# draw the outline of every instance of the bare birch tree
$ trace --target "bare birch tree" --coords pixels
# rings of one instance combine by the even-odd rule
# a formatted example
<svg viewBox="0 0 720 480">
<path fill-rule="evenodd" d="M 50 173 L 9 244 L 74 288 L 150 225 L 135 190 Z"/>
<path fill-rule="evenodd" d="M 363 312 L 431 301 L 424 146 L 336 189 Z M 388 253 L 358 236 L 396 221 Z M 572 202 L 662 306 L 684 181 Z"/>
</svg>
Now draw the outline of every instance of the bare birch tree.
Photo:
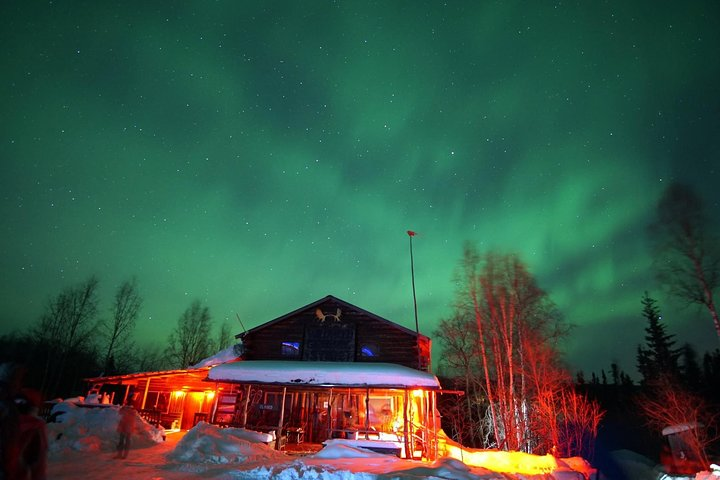
<svg viewBox="0 0 720 480">
<path fill-rule="evenodd" d="M 66 368 L 72 356 L 82 351 L 94 348 L 94 340 L 93 336 L 97 329 L 96 315 L 98 307 L 97 290 L 99 281 L 93 276 L 75 287 L 69 287 L 48 302 L 45 312 L 42 316 L 39 323 L 31 332 L 36 341 L 45 349 L 46 363 L 41 389 L 45 395 L 55 395 L 62 380 L 66 375 Z"/>
<path fill-rule="evenodd" d="M 480 447 L 484 445 L 487 434 L 483 420 L 487 403 L 483 400 L 485 389 L 482 376 L 478 374 L 482 369 L 479 351 L 478 334 L 474 324 L 474 317 L 469 315 L 462 311 L 456 310 L 451 318 L 443 319 L 433 334 L 443 345 L 443 355 L 440 361 L 440 369 L 443 375 L 453 378 L 455 384 L 455 388 L 460 387 L 466 394 L 453 401 L 447 401 L 442 407 L 447 407 L 447 411 L 441 411 L 444 417 L 452 418 L 454 430 L 461 436 L 460 440 L 464 445 Z"/>
<path fill-rule="evenodd" d="M 226 322 L 223 322 L 218 329 L 216 338 L 214 344 L 212 345 L 212 349 L 217 352 L 223 350 L 233 344 L 233 335 L 231 329 L 230 324 Z"/>
<path fill-rule="evenodd" d="M 717 237 L 711 234 L 709 221 L 704 212 L 704 204 L 696 192 L 686 185 L 674 183 L 667 187 L 657 206 L 655 221 L 650 225 L 649 232 L 655 252 L 659 280 L 677 297 L 692 303 L 705 306 L 713 320 L 715 329 L 720 340 L 720 321 L 714 299 L 714 295 L 720 282 L 720 254 Z"/>
<path fill-rule="evenodd" d="M 163 370 L 170 367 L 167 365 L 168 359 L 163 349 L 159 344 L 153 343 L 143 343 L 141 344 L 136 344 L 133 350 L 133 367 L 134 371 L 154 371 Z"/>
<path fill-rule="evenodd" d="M 195 300 L 185 311 L 178 320 L 177 327 L 169 337 L 166 355 L 175 367 L 184 369 L 210 355 L 211 341 L 210 335 L 211 329 L 211 320 L 208 307 L 202 305 L 199 300 Z"/>
<path fill-rule="evenodd" d="M 111 319 L 102 324 L 107 343 L 107 347 L 103 364 L 105 374 L 113 373 L 117 363 L 117 352 L 123 353 L 128 358 L 130 354 L 131 338 L 142 303 L 142 298 L 139 293 L 136 278 L 124 282 L 118 287 L 113 302 Z"/>
<path fill-rule="evenodd" d="M 496 412 L 495 390 L 490 372 L 490 359 L 485 340 L 485 331 L 489 329 L 488 320 L 482 309 L 482 295 L 480 277 L 478 270 L 480 261 L 480 257 L 475 248 L 466 243 L 461 270 L 463 276 L 459 284 L 461 289 L 459 298 L 460 310 L 469 308 L 475 321 L 477 330 L 479 351 L 485 385 L 485 393 L 488 402 L 492 427 L 496 444 L 499 448 L 502 437 L 500 431 L 499 416 Z"/>
<path fill-rule="evenodd" d="M 480 379 L 494 441 L 490 445 L 501 449 L 533 451 L 541 444 L 547 446 L 548 442 L 538 441 L 532 414 L 539 395 L 555 396 L 570 379 L 560 364 L 557 343 L 567 331 L 553 303 L 516 256 L 495 254 L 480 255 L 472 245 L 466 245 L 457 280 L 458 292 L 456 309 L 473 319 L 474 338 L 477 344 L 468 351 L 477 363 L 475 380 Z M 461 367 L 472 363 L 457 352 L 450 356 Z M 455 344 L 448 344 L 456 350 L 466 347 L 455 339 Z M 448 336 L 453 335 L 452 330 L 445 330 Z"/>
</svg>

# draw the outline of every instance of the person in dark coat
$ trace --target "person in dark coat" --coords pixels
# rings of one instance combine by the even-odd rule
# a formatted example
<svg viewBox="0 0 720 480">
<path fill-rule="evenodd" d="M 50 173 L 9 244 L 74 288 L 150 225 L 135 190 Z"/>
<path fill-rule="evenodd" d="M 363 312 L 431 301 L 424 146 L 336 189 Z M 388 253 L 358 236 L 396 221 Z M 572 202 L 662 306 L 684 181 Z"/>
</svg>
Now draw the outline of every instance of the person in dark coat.
<svg viewBox="0 0 720 480">
<path fill-rule="evenodd" d="M 17 467 L 20 446 L 18 441 L 19 429 L 19 414 L 14 399 L 19 389 L 21 375 L 17 365 L 10 363 L 2 363 L 0 369 L 0 480 L 10 480 L 14 478 Z"/>
<path fill-rule="evenodd" d="M 19 433 L 18 437 L 19 453 L 16 478 L 26 480 L 46 480 L 47 452 L 48 448 L 46 426 L 45 421 L 37 416 L 41 403 L 40 393 L 29 389 L 23 389 L 20 394 L 16 396 L 15 401 L 19 415 Z"/>
<path fill-rule="evenodd" d="M 131 437 L 135 428 L 135 411 L 131 404 L 124 404 L 119 411 L 119 419 L 117 429 L 119 436 L 117 447 L 117 452 L 115 458 L 127 458 L 130 446 Z"/>
</svg>

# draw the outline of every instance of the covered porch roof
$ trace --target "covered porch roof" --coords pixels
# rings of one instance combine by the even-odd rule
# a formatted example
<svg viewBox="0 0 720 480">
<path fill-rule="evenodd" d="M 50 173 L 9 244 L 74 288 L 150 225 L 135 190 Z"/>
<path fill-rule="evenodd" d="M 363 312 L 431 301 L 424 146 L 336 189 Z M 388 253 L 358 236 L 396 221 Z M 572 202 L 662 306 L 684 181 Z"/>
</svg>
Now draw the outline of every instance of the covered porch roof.
<svg viewBox="0 0 720 480">
<path fill-rule="evenodd" d="M 88 378 L 84 379 L 88 384 L 112 384 L 139 385 L 149 381 L 153 390 L 173 390 L 182 388 L 186 390 L 195 391 L 203 391 L 213 387 L 205 381 L 210 367 L 202 367 L 191 369 L 181 369 L 161 371 L 132 373 L 128 374 Z"/>
<path fill-rule="evenodd" d="M 348 362 L 284 361 L 257 360 L 259 361 L 241 361 L 219 365 L 210 369 L 207 379 L 214 382 L 272 384 L 283 386 L 308 387 L 343 387 L 441 390 L 441 386 L 435 375 L 396 364 L 382 363 Z"/>
</svg>

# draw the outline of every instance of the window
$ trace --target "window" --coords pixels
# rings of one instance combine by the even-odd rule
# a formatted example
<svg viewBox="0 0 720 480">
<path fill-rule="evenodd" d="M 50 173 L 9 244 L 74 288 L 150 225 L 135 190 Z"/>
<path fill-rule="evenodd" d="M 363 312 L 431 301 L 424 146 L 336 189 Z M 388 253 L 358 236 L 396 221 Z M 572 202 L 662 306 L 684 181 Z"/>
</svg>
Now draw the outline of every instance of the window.
<svg viewBox="0 0 720 480">
<path fill-rule="evenodd" d="M 288 342 L 286 341 L 281 343 L 281 356 L 289 358 L 295 358 L 299 357 L 300 349 L 300 342 Z"/>
<path fill-rule="evenodd" d="M 377 356 L 378 352 L 377 346 L 376 346 L 372 344 L 364 344 L 362 345 L 361 346 L 361 357 L 368 358 Z"/>
</svg>

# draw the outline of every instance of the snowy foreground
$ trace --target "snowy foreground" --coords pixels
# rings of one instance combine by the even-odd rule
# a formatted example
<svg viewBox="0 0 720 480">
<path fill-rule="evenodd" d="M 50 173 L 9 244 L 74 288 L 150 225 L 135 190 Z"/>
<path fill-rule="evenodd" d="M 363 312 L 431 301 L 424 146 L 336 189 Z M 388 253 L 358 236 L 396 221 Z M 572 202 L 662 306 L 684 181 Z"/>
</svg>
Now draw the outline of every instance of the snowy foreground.
<svg viewBox="0 0 720 480">
<path fill-rule="evenodd" d="M 320 479 L 324 480 L 421 479 L 502 479 L 585 480 L 596 476 L 585 460 L 578 458 L 562 460 L 516 453 L 462 449 L 462 459 L 446 457 L 431 464 L 384 455 L 332 441 L 318 453 L 302 456 L 278 452 L 265 444 L 265 434 L 234 428 L 221 429 L 202 422 L 186 433 L 161 431 L 148 424 L 138 416 L 130 453 L 127 459 L 115 459 L 116 426 L 119 418 L 117 406 L 85 408 L 66 402 L 57 405 L 52 412 L 60 412 L 55 423 L 48 423 L 49 450 L 48 455 L 48 479 L 81 478 L 85 480 L 140 479 L 164 480 L 204 478 L 229 479 Z M 667 478 L 658 470 L 633 460 L 627 479 L 656 479 Z M 696 479 L 718 478 L 702 474 Z"/>
</svg>

